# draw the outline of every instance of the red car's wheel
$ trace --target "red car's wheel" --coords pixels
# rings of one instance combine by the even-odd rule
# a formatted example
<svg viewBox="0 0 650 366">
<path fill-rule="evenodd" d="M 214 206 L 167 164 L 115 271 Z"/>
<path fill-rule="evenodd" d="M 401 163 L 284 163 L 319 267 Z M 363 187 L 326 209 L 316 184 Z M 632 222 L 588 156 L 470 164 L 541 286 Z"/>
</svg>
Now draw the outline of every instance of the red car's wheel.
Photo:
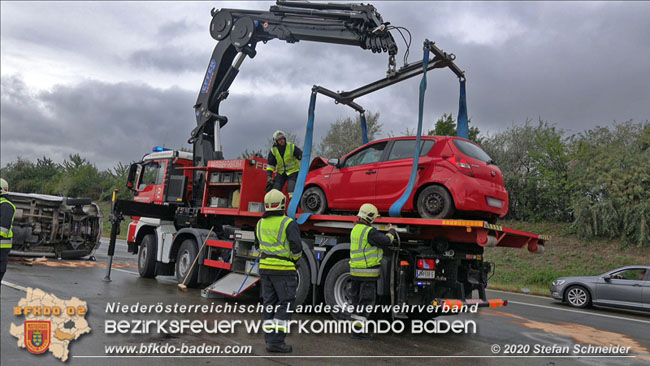
<svg viewBox="0 0 650 366">
<path fill-rule="evenodd" d="M 323 214 L 327 208 L 327 201 L 326 197 L 324 193 L 320 188 L 316 187 L 309 187 L 303 194 L 301 198 L 300 205 L 302 211 L 306 213 L 319 214 Z"/>
<path fill-rule="evenodd" d="M 442 219 L 451 218 L 455 210 L 453 200 L 450 194 L 443 186 L 433 185 L 425 188 L 419 195 L 417 199 L 417 209 L 420 217 L 430 219 Z"/>
</svg>

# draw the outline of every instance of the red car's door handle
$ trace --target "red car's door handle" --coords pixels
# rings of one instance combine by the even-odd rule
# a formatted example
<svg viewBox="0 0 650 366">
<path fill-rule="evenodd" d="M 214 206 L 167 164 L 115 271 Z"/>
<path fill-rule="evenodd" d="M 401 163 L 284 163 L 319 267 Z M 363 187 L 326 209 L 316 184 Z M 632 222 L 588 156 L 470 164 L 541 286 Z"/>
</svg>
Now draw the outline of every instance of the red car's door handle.
<svg viewBox="0 0 650 366">
<path fill-rule="evenodd" d="M 373 170 L 374 171 L 366 171 L 365 174 L 370 175 L 370 174 L 374 174 L 377 172 Z"/>
</svg>

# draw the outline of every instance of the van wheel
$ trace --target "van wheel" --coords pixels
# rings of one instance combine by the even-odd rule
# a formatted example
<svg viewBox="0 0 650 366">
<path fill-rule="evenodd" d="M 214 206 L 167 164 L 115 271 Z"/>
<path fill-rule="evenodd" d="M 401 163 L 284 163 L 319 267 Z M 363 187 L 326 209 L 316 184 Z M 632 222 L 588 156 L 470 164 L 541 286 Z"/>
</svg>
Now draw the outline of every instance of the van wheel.
<svg viewBox="0 0 650 366">
<path fill-rule="evenodd" d="M 320 188 L 316 187 L 309 187 L 303 194 L 301 198 L 300 205 L 301 210 L 306 213 L 311 213 L 317 215 L 323 214 L 327 208 L 327 200 L 324 192 Z"/>
<path fill-rule="evenodd" d="M 422 218 L 431 219 L 444 219 L 451 218 L 453 215 L 455 210 L 453 200 L 450 194 L 444 187 L 437 185 L 431 185 L 422 190 L 417 199 L 416 204 L 419 216 Z"/>
<path fill-rule="evenodd" d="M 296 299 L 295 304 L 300 305 L 304 304 L 308 299 L 311 287 L 311 273 L 309 268 L 308 261 L 303 257 L 298 260 L 298 267 L 297 271 L 298 279 L 298 286 L 296 292 Z"/>
<path fill-rule="evenodd" d="M 155 278 L 156 276 L 155 270 L 157 249 L 156 246 L 156 237 L 152 234 L 148 234 L 143 237 L 140 245 L 138 255 L 138 270 L 141 277 L 148 278 Z"/>
<path fill-rule="evenodd" d="M 198 253 L 197 245 L 195 239 L 185 239 L 182 243 L 177 256 L 176 265 L 176 277 L 179 284 L 183 283 Z M 188 287 L 196 287 L 198 284 L 198 270 L 196 265 L 195 265 L 190 276 L 184 284 Z"/>
</svg>

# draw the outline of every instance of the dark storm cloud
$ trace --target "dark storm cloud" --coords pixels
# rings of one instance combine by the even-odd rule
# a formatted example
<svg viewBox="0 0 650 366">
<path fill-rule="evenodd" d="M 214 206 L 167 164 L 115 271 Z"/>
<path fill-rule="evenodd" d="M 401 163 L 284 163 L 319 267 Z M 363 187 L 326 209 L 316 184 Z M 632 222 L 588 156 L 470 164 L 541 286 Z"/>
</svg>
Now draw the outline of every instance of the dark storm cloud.
<svg viewBox="0 0 650 366">
<path fill-rule="evenodd" d="M 375 2 L 385 21 L 408 27 L 413 35 L 409 61 L 414 62 L 422 58 L 422 40 L 429 38 L 445 51 L 456 54 L 459 67 L 467 72 L 468 109 L 472 123 L 484 132 L 496 132 L 529 119 L 542 118 L 574 132 L 627 119 L 644 120 L 650 118 L 648 75 L 650 71 L 650 3 L 573 2 Z M 185 72 L 196 76 L 196 91 L 174 88 L 158 89 L 143 84 L 88 81 L 77 85 L 58 86 L 51 91 L 35 93 L 16 78 L 2 77 L 2 166 L 19 155 L 31 158 L 51 154 L 60 161 L 70 153 L 79 152 L 104 167 L 139 158 L 153 146 L 165 143 L 171 147 L 190 147 L 185 143 L 195 123 L 192 108 L 215 42 L 208 35 L 209 16 L 201 16 L 201 24 L 184 18 L 146 29 L 156 39 L 135 51 L 131 48 L 124 53 L 132 72 L 148 69 L 160 71 L 161 77 Z M 294 44 L 274 40 L 266 44 L 258 44 L 256 57 L 245 62 L 227 100 L 223 102 L 220 113 L 228 116 L 230 121 L 223 131 L 223 143 L 226 157 L 234 158 L 244 150 L 263 147 L 274 130 L 285 129 L 303 137 L 311 86 L 317 84 L 335 90 L 349 90 L 383 77 L 386 70 L 387 56 L 353 47 L 309 42 Z M 416 127 L 419 76 L 399 85 L 362 98 L 358 102 L 368 110 L 380 112 L 385 132 L 399 133 Z M 435 70 L 429 73 L 424 125 L 425 132 L 444 112 L 458 114 L 458 80 L 449 70 Z M 87 39 L 92 36 L 69 31 L 59 34 L 21 23 L 15 28 L 3 29 L 3 38 L 13 37 L 28 43 L 41 43 L 57 49 L 73 49 L 82 45 L 92 54 L 114 41 L 103 39 L 95 45 Z M 355 114 L 347 107 L 333 104 L 329 99 L 319 96 L 316 114 L 316 144 L 334 120 Z M 126 14 L 123 27 L 139 27 L 136 14 Z M 228 7 L 267 9 L 269 4 L 243 3 Z M 395 33 L 400 49 L 397 59 L 400 67 L 405 46 Z M 120 6 L 109 5 L 114 17 Z"/>
<path fill-rule="evenodd" d="M 52 91 L 30 94 L 20 78 L 16 77 L 2 78 L 2 166 L 20 156 L 30 159 L 46 155 L 60 162 L 70 154 L 77 153 L 103 168 L 112 167 L 119 161 L 126 162 L 138 159 L 154 146 L 163 144 L 176 147 L 188 146 L 186 141 L 193 124 L 192 93 L 175 88 L 160 90 L 141 84 L 130 84 L 126 83 L 110 84 L 94 81 L 89 81 L 73 86 L 55 86 Z"/>
<path fill-rule="evenodd" d="M 4 166 L 19 156 L 32 160 L 42 156 L 47 156 L 60 163 L 71 154 L 78 153 L 102 169 L 113 167 L 119 162 L 124 163 L 139 159 L 154 146 L 163 145 L 174 148 L 192 148 L 186 142 L 192 129 L 196 126 L 192 107 L 194 103 L 195 93 L 176 88 L 156 89 L 144 84 L 134 84 L 124 83 L 112 84 L 95 81 L 89 81 L 71 86 L 55 86 L 52 91 L 32 94 L 19 77 L 3 77 L 1 124 L 2 141 L 0 165 Z M 230 98 L 224 103 L 221 112 L 229 117 L 229 122 L 222 131 L 223 146 L 226 157 L 235 158 L 246 149 L 252 150 L 263 148 L 274 131 L 280 129 L 296 133 L 303 140 L 309 94 L 297 100 L 288 100 L 282 95 L 273 95 L 262 98 L 251 95 L 237 95 Z M 331 113 L 327 107 L 318 112 L 317 131 L 326 129 L 325 121 L 336 119 L 336 113 Z"/>
</svg>

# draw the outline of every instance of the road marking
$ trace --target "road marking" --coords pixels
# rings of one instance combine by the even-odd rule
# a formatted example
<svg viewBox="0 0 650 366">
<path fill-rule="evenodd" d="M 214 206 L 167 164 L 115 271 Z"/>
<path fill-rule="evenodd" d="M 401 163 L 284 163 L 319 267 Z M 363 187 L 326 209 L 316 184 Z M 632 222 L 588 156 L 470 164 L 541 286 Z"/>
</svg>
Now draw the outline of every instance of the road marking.
<svg viewBox="0 0 650 366">
<path fill-rule="evenodd" d="M 28 289 L 24 287 L 4 280 L 4 281 L 1 282 L 1 284 L 14 289 L 26 292 L 27 290 Z"/>
<path fill-rule="evenodd" d="M 128 273 L 134 275 L 139 276 L 141 275 L 137 272 L 130 271 L 116 268 L 114 268 L 111 270 L 118 271 Z M 157 278 L 156 280 L 166 282 L 172 283 L 176 284 L 178 282 L 174 280 L 164 279 Z"/>
<path fill-rule="evenodd" d="M 518 295 L 522 296 L 526 296 L 544 299 L 548 300 L 553 298 L 548 296 L 544 296 L 525 294 L 526 293 L 511 292 L 486 288 L 486 291 L 497 292 L 507 294 Z"/>
<path fill-rule="evenodd" d="M 568 312 L 577 313 L 585 315 L 590 315 L 610 318 L 622 320 L 626 320 L 650 324 L 650 321 L 643 320 L 623 317 L 611 315 L 601 314 L 583 311 L 578 310 L 564 309 L 559 308 L 551 306 L 532 304 L 523 302 L 513 301 L 508 300 L 508 304 L 515 304 L 524 305 L 543 308 L 555 310 Z"/>
</svg>

